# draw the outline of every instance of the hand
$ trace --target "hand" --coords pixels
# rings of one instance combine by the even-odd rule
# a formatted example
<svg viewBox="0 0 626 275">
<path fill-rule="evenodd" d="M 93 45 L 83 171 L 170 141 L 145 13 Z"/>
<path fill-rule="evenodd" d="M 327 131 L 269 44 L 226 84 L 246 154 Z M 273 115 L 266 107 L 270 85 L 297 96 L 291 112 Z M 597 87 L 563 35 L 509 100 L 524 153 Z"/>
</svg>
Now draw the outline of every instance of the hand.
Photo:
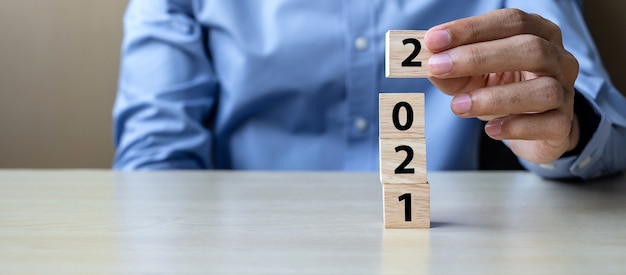
<svg viewBox="0 0 626 275">
<path fill-rule="evenodd" d="M 563 48 L 560 27 L 538 15 L 526 13 L 516 9 L 503 9 L 476 16 L 454 21 L 433 27 L 425 35 L 425 46 L 435 54 L 429 59 L 429 69 L 432 75 L 429 80 L 443 92 L 453 96 L 451 108 L 454 113 L 463 118 L 476 117 L 488 121 L 484 129 L 490 137 L 499 140 L 508 140 L 508 145 L 516 155 L 529 161 L 540 164 L 552 162 L 577 145 L 579 133 L 577 120 L 573 111 L 574 83 L 578 74 L 578 63 L 574 56 Z"/>
</svg>

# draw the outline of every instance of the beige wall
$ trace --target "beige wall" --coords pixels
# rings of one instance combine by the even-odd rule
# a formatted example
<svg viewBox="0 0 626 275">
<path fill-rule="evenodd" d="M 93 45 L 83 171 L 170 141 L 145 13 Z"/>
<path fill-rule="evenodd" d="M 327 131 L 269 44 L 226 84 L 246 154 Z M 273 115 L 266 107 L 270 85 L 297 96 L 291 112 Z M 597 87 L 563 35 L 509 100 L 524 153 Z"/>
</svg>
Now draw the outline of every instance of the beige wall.
<svg viewBox="0 0 626 275">
<path fill-rule="evenodd" d="M 111 135 L 111 110 L 116 88 L 122 30 L 121 20 L 127 0 L 8 0 L 0 2 L 0 168 L 70 168 L 110 167 L 113 154 Z M 590 19 L 589 24 L 598 42 L 607 66 L 612 70 L 614 82 L 626 92 L 626 81 L 622 67 L 626 62 L 626 35 L 626 20 L 621 19 L 621 13 L 626 10 L 626 1 L 619 0 L 589 1 L 586 7 L 586 14 Z"/>
<path fill-rule="evenodd" d="M 0 1 L 0 167 L 45 167 L 49 168 L 66 167 L 109 167 L 112 159 L 111 125 L 110 112 L 115 93 L 121 37 L 121 20 L 127 0 L 19 0 L 15 1 Z"/>
</svg>

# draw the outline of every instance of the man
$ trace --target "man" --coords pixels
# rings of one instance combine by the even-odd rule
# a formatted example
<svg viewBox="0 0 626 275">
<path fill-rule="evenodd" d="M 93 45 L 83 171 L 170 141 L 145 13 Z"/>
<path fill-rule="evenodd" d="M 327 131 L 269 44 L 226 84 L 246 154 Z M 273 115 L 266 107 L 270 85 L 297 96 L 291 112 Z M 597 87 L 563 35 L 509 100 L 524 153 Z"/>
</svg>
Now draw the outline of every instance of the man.
<svg viewBox="0 0 626 275">
<path fill-rule="evenodd" d="M 626 166 L 626 102 L 608 80 L 582 18 L 579 1 L 439 1 L 433 0 L 411 1 L 173 1 L 135 0 L 130 3 L 125 19 L 125 34 L 119 89 L 114 112 L 117 151 L 114 169 L 239 169 L 378 170 L 377 101 L 379 92 L 424 92 L 426 96 L 426 133 L 428 170 L 478 169 L 478 142 L 482 128 L 478 118 L 487 121 L 484 131 L 492 138 L 504 141 L 527 169 L 549 178 L 593 178 L 622 171 Z M 430 79 L 384 79 L 384 33 L 391 29 L 428 29 L 424 45 L 436 54 L 429 60 Z"/>
</svg>

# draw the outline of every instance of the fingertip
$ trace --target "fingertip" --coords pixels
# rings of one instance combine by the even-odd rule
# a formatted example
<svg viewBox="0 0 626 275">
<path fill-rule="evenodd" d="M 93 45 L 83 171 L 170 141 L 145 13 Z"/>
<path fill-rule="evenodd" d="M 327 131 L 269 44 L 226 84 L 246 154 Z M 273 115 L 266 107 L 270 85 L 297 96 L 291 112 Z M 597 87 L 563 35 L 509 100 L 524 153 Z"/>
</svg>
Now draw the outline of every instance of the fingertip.
<svg viewBox="0 0 626 275">
<path fill-rule="evenodd" d="M 451 102 L 451 108 L 455 114 L 459 115 L 463 115 L 470 111 L 472 106 L 472 100 L 470 95 L 466 94 L 461 94 L 454 97 Z"/>
<path fill-rule="evenodd" d="M 486 123 L 485 128 L 486 133 L 491 137 L 493 138 L 497 138 L 502 132 L 503 119 L 501 118 L 496 118 Z"/>
<path fill-rule="evenodd" d="M 452 68 L 452 59 L 449 54 L 445 53 L 439 53 L 433 55 L 429 58 L 428 65 L 429 72 L 434 76 L 443 76 L 451 72 Z"/>
<path fill-rule="evenodd" d="M 430 51 L 435 52 L 441 51 L 447 49 L 451 43 L 451 35 L 449 31 L 445 29 L 432 28 L 425 33 L 424 39 L 426 46 Z"/>
</svg>

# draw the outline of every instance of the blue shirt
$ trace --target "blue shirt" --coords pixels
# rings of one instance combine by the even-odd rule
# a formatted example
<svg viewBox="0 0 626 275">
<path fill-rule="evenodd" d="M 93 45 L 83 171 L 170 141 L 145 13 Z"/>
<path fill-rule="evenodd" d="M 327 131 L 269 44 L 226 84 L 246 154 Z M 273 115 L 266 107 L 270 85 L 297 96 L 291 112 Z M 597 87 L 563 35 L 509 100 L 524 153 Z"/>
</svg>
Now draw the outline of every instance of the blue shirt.
<svg viewBox="0 0 626 275">
<path fill-rule="evenodd" d="M 114 169 L 259 169 L 304 170 L 378 170 L 378 92 L 424 92 L 426 96 L 426 125 L 427 163 L 429 171 L 477 169 L 478 139 L 482 130 L 477 119 L 460 119 L 452 113 L 449 106 L 451 98 L 439 91 L 425 79 L 388 79 L 384 77 L 384 35 L 389 29 L 427 29 L 437 24 L 506 7 L 515 7 L 531 13 L 537 13 L 562 27 L 565 47 L 577 57 L 581 67 L 575 88 L 586 97 L 601 116 L 600 125 L 581 154 L 560 159 L 552 164 L 541 166 L 523 162 L 528 169 L 547 177 L 594 177 L 623 170 L 626 166 L 626 102 L 610 82 L 583 21 L 579 1 L 428 0 L 414 1 L 389 0 L 243 1 L 213 1 L 135 0 L 130 2 L 126 15 L 119 88 L 114 109 L 114 123 L 116 150 Z"/>
</svg>

